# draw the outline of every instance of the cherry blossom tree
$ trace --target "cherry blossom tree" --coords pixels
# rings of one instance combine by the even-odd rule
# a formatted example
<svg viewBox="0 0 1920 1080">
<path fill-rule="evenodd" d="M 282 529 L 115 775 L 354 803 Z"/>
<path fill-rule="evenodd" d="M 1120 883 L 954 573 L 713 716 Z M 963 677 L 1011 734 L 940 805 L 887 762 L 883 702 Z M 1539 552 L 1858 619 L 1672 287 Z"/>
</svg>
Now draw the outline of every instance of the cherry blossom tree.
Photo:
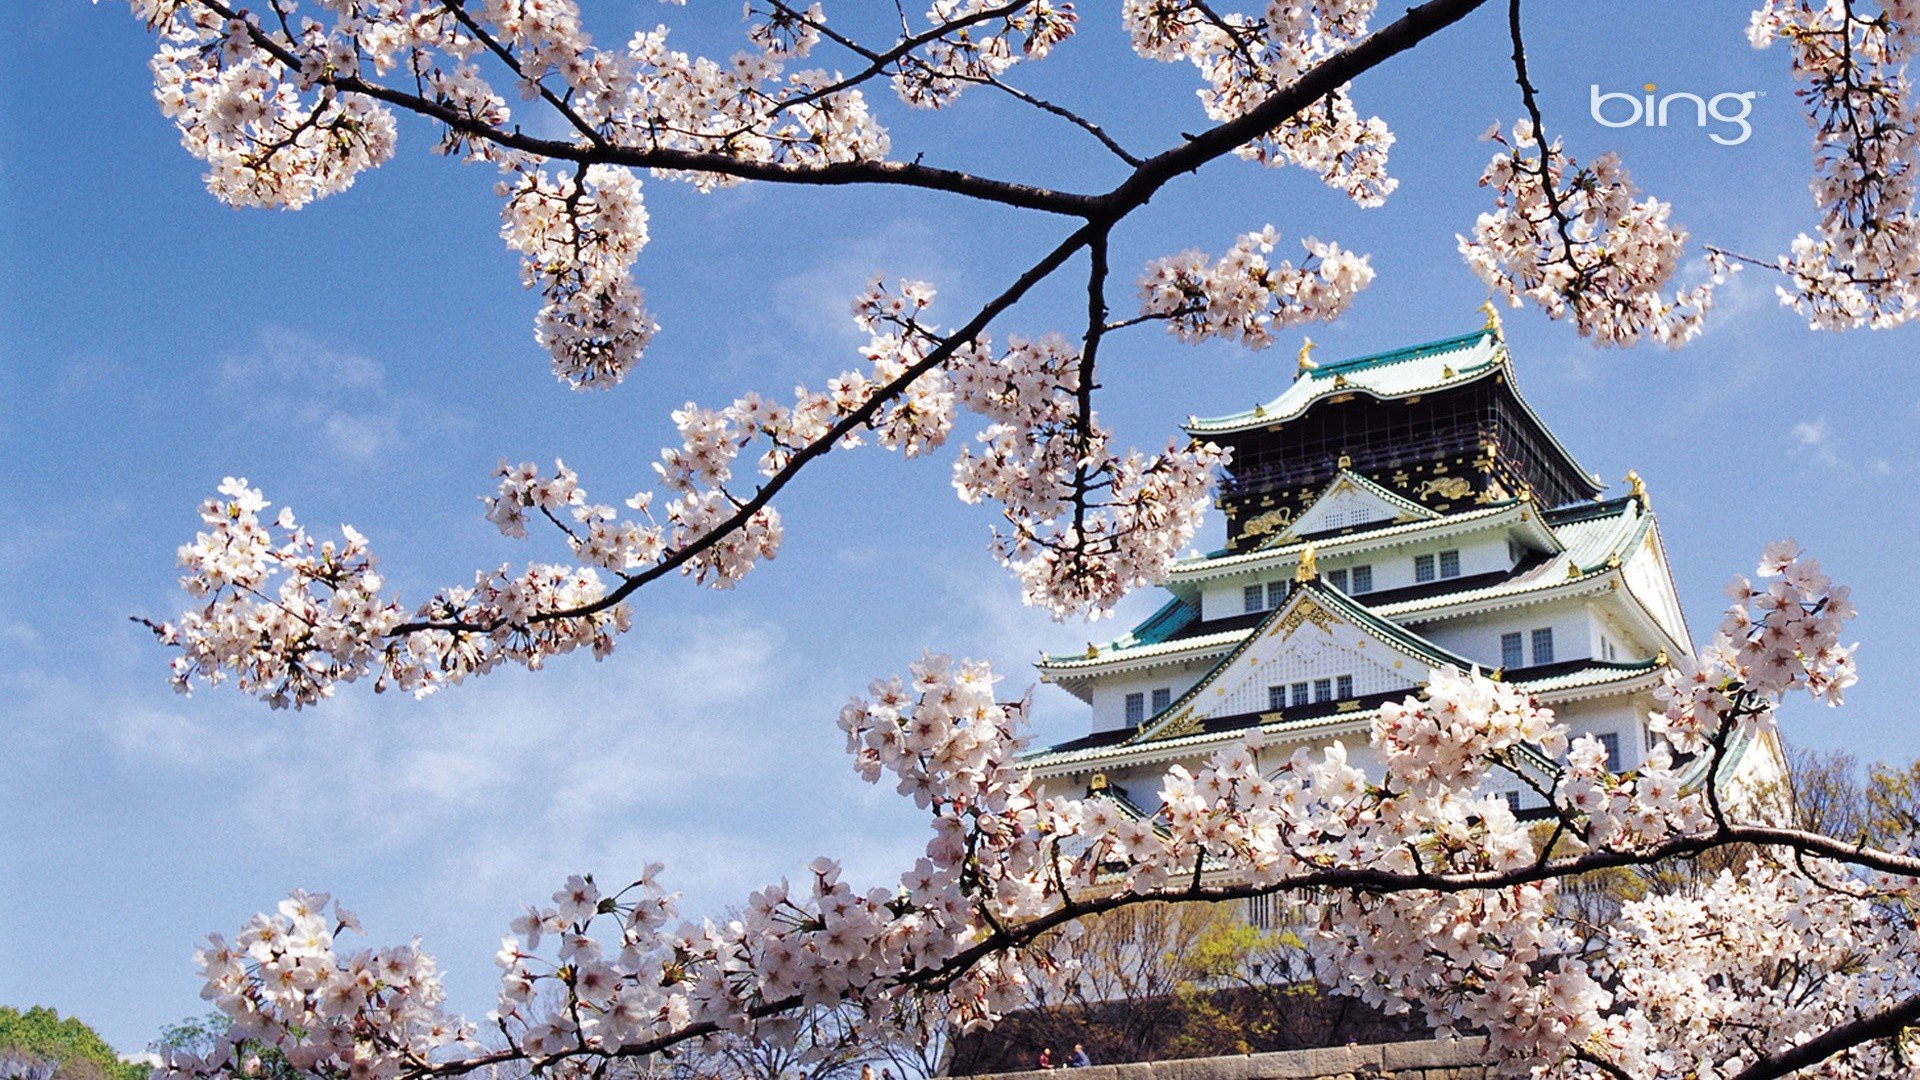
<svg viewBox="0 0 1920 1080">
<path fill-rule="evenodd" d="M 672 573 L 727 589 L 780 547 L 778 496 L 815 460 L 871 441 L 913 459 L 939 453 L 971 412 L 979 428 L 952 456 L 956 494 L 999 513 L 992 549 L 1033 604 L 1061 617 L 1103 615 L 1189 545 L 1225 451 L 1211 443 L 1124 449 L 1093 408 L 1106 336 L 1157 324 L 1179 341 L 1269 346 L 1283 329 L 1337 316 L 1374 277 L 1368 256 L 1311 236 L 1289 258 L 1275 225 L 1254 223 L 1225 253 L 1174 252 L 1137 271 L 1137 313 L 1114 314 L 1110 241 L 1157 192 L 1200 168 L 1301 167 L 1362 207 L 1391 198 L 1390 130 L 1354 97 L 1367 74 L 1487 6 L 1512 35 L 1516 120 L 1490 129 L 1489 206 L 1459 237 L 1464 261 L 1509 305 L 1533 304 L 1603 345 L 1680 344 L 1699 332 L 1719 281 L 1745 266 L 1776 274 L 1781 301 L 1821 328 L 1897 325 L 1915 313 L 1913 5 L 1769 0 L 1753 18 L 1751 41 L 1789 56 L 1814 133 L 1814 229 L 1776 259 L 1705 247 L 1693 285 L 1685 232 L 1611 154 L 1581 165 L 1549 131 L 1526 65 L 1521 0 L 1428 0 L 1388 22 L 1372 0 L 1279 0 L 1242 12 L 1208 0 L 1122 0 L 1114 11 L 1142 60 L 1191 65 L 1207 126 L 1156 152 L 1125 147 L 1097 121 L 1023 90 L 1017 69 L 1070 51 L 1081 12 L 1056 0 L 936 0 L 881 41 L 855 35 L 817 4 L 750 0 L 741 52 L 718 60 L 675 50 L 664 27 L 596 45 L 572 0 L 306 0 L 131 0 L 157 38 L 154 93 L 220 200 L 294 209 L 343 191 L 396 153 L 400 115 L 432 122 L 443 154 L 497 169 L 503 238 L 544 303 L 534 331 L 560 382 L 582 391 L 614 388 L 639 364 L 658 326 L 632 269 L 649 236 L 642 178 L 712 190 L 741 183 L 901 187 L 1025 211 L 1051 246 L 976 311 L 936 315 L 934 285 L 879 277 L 850 306 L 867 342 L 843 372 L 815 385 L 673 410 L 681 444 L 660 451 L 651 485 L 618 502 L 594 500 L 566 465 L 502 464 L 485 516 L 508 537 L 544 536 L 555 554 L 477 573 L 410 606 L 389 595 L 366 537 L 319 538 L 240 478 L 201 505 L 204 531 L 179 551 L 192 608 L 151 628 L 171 648 L 178 688 L 229 681 L 275 706 L 316 706 L 348 682 L 424 695 L 510 663 L 533 667 L 583 646 L 603 656 L 630 627 L 629 598 Z M 1669 677 L 1658 727 L 1672 751 L 1623 776 L 1524 694 L 1472 672 L 1435 671 L 1424 694 L 1380 710 L 1371 733 L 1387 773 L 1369 778 L 1333 749 L 1278 761 L 1251 741 L 1167 776 L 1152 820 L 1121 819 L 1107 803 L 1037 793 L 1018 769 L 1026 709 L 985 665 L 931 655 L 850 702 L 839 718 L 858 772 L 913 799 L 931 822 L 925 855 L 891 886 L 858 892 L 827 857 L 749 897 L 739 918 L 683 922 L 658 867 L 618 886 L 580 875 L 516 921 L 500 947 L 501 997 L 482 1025 L 446 1013 L 434 960 L 414 945 L 353 949 L 357 920 L 324 897 L 300 893 L 199 953 L 208 996 L 231 1019 L 231 1045 L 168 1058 L 170 1077 L 247 1075 L 243 1045 L 271 1046 L 304 1073 L 361 1078 L 456 1076 L 501 1063 L 578 1076 L 706 1039 L 797 1044 L 802 1016 L 825 1007 L 878 1037 L 924 1043 L 929 1023 L 988 1024 L 1035 980 L 1070 972 L 1068 955 L 1031 963 L 1034 944 L 1075 919 L 1148 901 L 1219 901 L 1279 891 L 1313 896 L 1329 915 L 1310 947 L 1330 989 L 1449 1028 L 1485 1031 L 1502 1069 L 1555 1075 L 1773 1077 L 1816 1066 L 1826 1075 L 1881 1076 L 1909 1068 L 1908 1025 L 1920 1019 L 1912 911 L 1920 858 L 1910 839 L 1878 848 L 1749 819 L 1723 790 L 1724 765 L 1794 691 L 1837 704 L 1853 678 L 1848 597 L 1791 544 L 1772 545 L 1713 643 Z M 979 93 L 1002 94 L 1099 145 L 1124 171 L 1106 191 L 1079 192 L 890 156 L 886 108 L 930 109 Z M 1568 923 L 1553 902 L 1563 879 L 1732 849 L 1752 860 L 1694 895 L 1632 901 L 1600 932 Z M 1085 281 L 1086 310 L 1057 332 L 1017 337 L 1001 317 L 1042 282 L 1071 273 Z M 1544 838 L 1480 791 L 1493 772 L 1520 776 L 1553 808 Z"/>
</svg>

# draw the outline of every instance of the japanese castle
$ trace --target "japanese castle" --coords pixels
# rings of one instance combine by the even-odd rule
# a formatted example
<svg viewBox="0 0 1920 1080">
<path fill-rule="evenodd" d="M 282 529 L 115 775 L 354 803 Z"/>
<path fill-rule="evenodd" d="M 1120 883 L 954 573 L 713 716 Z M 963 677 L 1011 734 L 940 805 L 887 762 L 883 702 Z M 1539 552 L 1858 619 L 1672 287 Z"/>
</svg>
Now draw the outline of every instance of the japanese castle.
<svg viewBox="0 0 1920 1080">
<path fill-rule="evenodd" d="M 1176 561 L 1164 582 L 1167 603 L 1128 634 L 1074 653 L 1042 656 L 1039 675 L 1090 705 L 1091 733 L 1029 754 L 1024 763 L 1047 788 L 1103 795 L 1134 815 L 1150 812 L 1168 766 L 1196 763 L 1257 727 L 1269 755 L 1341 740 L 1356 766 L 1378 771 L 1367 741 L 1373 709 L 1417 690 L 1433 667 L 1477 668 L 1522 687 L 1566 721 L 1573 735 L 1592 733 L 1603 742 L 1615 770 L 1634 768 L 1654 743 L 1646 723 L 1663 667 L 1694 652 L 1645 486 L 1630 472 L 1628 494 L 1610 498 L 1521 397 L 1496 314 L 1488 306 L 1486 327 L 1473 333 L 1336 363 L 1315 364 L 1304 346 L 1295 380 L 1275 400 L 1242 413 L 1187 422 L 1189 434 L 1233 448 L 1217 497 L 1228 524 L 1224 549 Z M 1512 776 L 1499 792 L 1522 815 L 1545 804 Z M 1745 762 L 1775 775 L 1780 751 L 1772 741 Z"/>
</svg>

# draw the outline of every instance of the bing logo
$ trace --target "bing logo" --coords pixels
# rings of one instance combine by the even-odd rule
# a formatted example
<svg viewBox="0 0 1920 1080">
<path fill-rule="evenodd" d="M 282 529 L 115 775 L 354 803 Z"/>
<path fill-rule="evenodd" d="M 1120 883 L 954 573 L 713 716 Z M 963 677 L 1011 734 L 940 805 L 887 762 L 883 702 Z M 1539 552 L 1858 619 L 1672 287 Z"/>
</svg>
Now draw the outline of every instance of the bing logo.
<svg viewBox="0 0 1920 1080">
<path fill-rule="evenodd" d="M 1666 128 L 1676 115 L 1682 124 L 1692 121 L 1696 127 L 1706 128 L 1711 120 L 1727 127 L 1707 133 L 1710 139 L 1723 146 L 1741 145 L 1752 133 L 1749 117 L 1757 91 L 1721 93 L 1706 99 L 1695 93 L 1675 92 L 1656 97 L 1656 84 L 1646 83 L 1643 96 L 1618 91 L 1603 93 L 1597 84 L 1590 87 L 1590 112 L 1594 122 L 1614 129 L 1638 126 Z"/>
</svg>

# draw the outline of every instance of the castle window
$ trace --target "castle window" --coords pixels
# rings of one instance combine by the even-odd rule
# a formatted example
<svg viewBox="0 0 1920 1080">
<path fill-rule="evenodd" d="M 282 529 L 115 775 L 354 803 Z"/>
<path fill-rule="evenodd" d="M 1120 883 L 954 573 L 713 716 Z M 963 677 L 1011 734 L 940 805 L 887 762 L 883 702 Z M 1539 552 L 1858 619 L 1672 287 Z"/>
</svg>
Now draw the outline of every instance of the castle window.
<svg viewBox="0 0 1920 1080">
<path fill-rule="evenodd" d="M 1351 594 L 1356 595 L 1371 592 L 1373 588 L 1372 575 L 1372 567 L 1368 565 L 1354 566 L 1351 571 Z"/>
<path fill-rule="evenodd" d="M 1531 631 L 1532 660 L 1534 665 L 1542 665 L 1554 662 L 1554 648 L 1552 627 L 1535 629 Z"/>
<path fill-rule="evenodd" d="M 1414 576 L 1417 583 L 1431 582 L 1436 579 L 1436 566 L 1435 557 L 1431 554 L 1415 555 L 1414 562 Z"/>
<path fill-rule="evenodd" d="M 1520 792 L 1516 790 L 1510 790 L 1502 793 L 1502 796 L 1510 811 L 1516 814 L 1520 811 Z"/>
<path fill-rule="evenodd" d="M 1602 659 L 1609 662 L 1617 660 L 1617 649 L 1611 639 L 1603 636 L 1601 639 L 1601 649 Z"/>
<path fill-rule="evenodd" d="M 1283 582 L 1272 582 L 1267 585 L 1267 606 L 1271 608 L 1278 607 L 1284 600 L 1287 585 Z"/>
<path fill-rule="evenodd" d="M 1309 684 L 1303 681 L 1292 684 L 1290 689 L 1291 697 L 1291 704 L 1295 707 L 1306 706 L 1309 702 Z"/>
<path fill-rule="evenodd" d="M 1140 692 L 1126 694 L 1124 701 L 1125 717 L 1126 723 L 1130 726 L 1138 726 L 1145 720 L 1145 694 Z"/>
<path fill-rule="evenodd" d="M 1268 710 L 1277 711 L 1285 707 L 1286 701 L 1286 687 L 1282 685 L 1268 686 Z"/>
<path fill-rule="evenodd" d="M 1335 569 L 1327 572 L 1325 576 L 1328 584 L 1339 591 L 1348 592 L 1348 572 L 1344 569 Z"/>
<path fill-rule="evenodd" d="M 1343 700 L 1352 698 L 1354 689 L 1353 677 L 1349 675 L 1341 675 L 1336 678 L 1336 697 Z"/>
<path fill-rule="evenodd" d="M 1614 733 L 1604 733 L 1597 736 L 1606 753 L 1606 764 L 1609 771 L 1617 773 L 1621 771 L 1623 764 L 1619 736 Z"/>
<path fill-rule="evenodd" d="M 1249 897 L 1246 902 L 1246 921 L 1249 926 L 1263 930 L 1271 929 L 1273 925 L 1273 897 L 1270 893 Z"/>
<path fill-rule="evenodd" d="M 1155 715 L 1165 710 L 1171 703 L 1171 689 L 1163 687 L 1152 690 L 1151 695 L 1151 710 Z"/>
<path fill-rule="evenodd" d="M 1501 634 L 1501 666 L 1505 669 L 1516 669 L 1524 666 L 1523 637 L 1519 631 Z"/>
<path fill-rule="evenodd" d="M 1255 584 L 1243 588 L 1243 597 L 1244 611 L 1248 613 L 1256 612 L 1263 609 L 1265 592 L 1263 585 Z"/>
<path fill-rule="evenodd" d="M 1439 577 L 1444 578 L 1451 578 L 1461 576 L 1460 554 L 1459 550 L 1447 550 L 1439 553 Z"/>
<path fill-rule="evenodd" d="M 1331 679 L 1319 679 L 1313 681 L 1313 699 L 1315 703 L 1323 703 L 1333 700 L 1333 684 Z"/>
</svg>

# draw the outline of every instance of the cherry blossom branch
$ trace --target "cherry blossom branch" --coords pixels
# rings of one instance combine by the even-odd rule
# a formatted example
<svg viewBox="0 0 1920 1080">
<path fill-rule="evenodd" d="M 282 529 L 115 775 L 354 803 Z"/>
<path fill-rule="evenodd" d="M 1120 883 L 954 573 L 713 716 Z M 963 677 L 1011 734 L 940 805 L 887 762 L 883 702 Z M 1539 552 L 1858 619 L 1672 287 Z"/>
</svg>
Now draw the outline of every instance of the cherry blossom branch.
<svg viewBox="0 0 1920 1080">
<path fill-rule="evenodd" d="M 1849 1050 L 1871 1042 L 1900 1037 L 1920 1021 L 1920 996 L 1909 996 L 1888 1007 L 1834 1027 L 1803 1043 L 1778 1053 L 1762 1055 L 1754 1064 L 1733 1076 L 1731 1080 L 1776 1080 L 1817 1065 Z"/>
<path fill-rule="evenodd" d="M 1553 318 L 1571 315 L 1580 333 L 1606 345 L 1630 345 L 1649 338 L 1676 347 L 1699 333 L 1716 284 L 1730 265 L 1710 251 L 1711 281 L 1667 295 L 1663 292 L 1678 270 L 1688 234 L 1669 223 L 1670 207 L 1656 199 L 1636 200 L 1638 190 L 1613 152 L 1583 167 L 1563 151 L 1560 141 L 1547 136 L 1536 90 L 1528 72 L 1519 0 L 1508 0 L 1508 24 L 1512 62 L 1525 113 L 1507 138 L 1496 122 L 1483 136 L 1502 147 L 1482 175 L 1480 184 L 1497 192 L 1495 212 L 1480 214 L 1471 233 L 1459 236 L 1459 248 L 1471 268 L 1514 308 L 1530 298 Z"/>
<path fill-rule="evenodd" d="M 723 154 L 664 147 L 635 147 L 598 142 L 586 147 L 492 126 L 430 98 L 366 80 L 349 72 L 321 76 L 321 81 L 342 92 L 362 95 L 431 118 L 469 137 L 549 160 L 709 174 L 747 180 L 815 186 L 870 184 L 909 186 L 955 194 L 982 201 L 1070 216 L 1087 216 L 1095 206 L 1091 197 L 912 162 L 876 161 L 839 161 L 807 166 L 782 165 Z M 300 58 L 256 24 L 246 22 L 249 39 L 292 71 L 304 69 Z M 242 20 L 242 14 L 223 0 L 189 0 L 227 20 Z"/>
<path fill-rule="evenodd" d="M 1089 224 L 1080 228 L 1027 270 L 1013 284 L 982 307 L 967 323 L 944 338 L 923 360 L 911 366 L 830 427 L 825 435 L 795 449 L 787 463 L 758 486 L 753 494 L 711 530 L 624 581 L 600 599 L 573 608 L 538 612 L 527 619 L 530 624 L 589 617 L 613 608 L 645 584 L 675 572 L 751 521 L 809 463 L 867 424 L 906 387 L 949 360 L 955 352 L 975 339 L 991 322 L 1088 244 L 1099 231 Z M 401 622 L 390 633 L 396 637 L 427 630 L 487 632 L 495 627 L 458 620 Z"/>
<path fill-rule="evenodd" d="M 441 0 L 445 9 L 521 80 L 522 84 L 533 86 L 544 101 L 595 146 L 603 148 L 607 146 L 605 138 L 539 78 L 529 76 L 513 52 L 490 33 L 466 10 L 464 0 Z"/>
<path fill-rule="evenodd" d="M 566 493 L 568 503 L 538 504 L 548 516 L 561 507 L 593 517 L 591 536 L 564 530 L 573 549 L 619 577 L 609 589 L 589 569 L 535 566 L 522 576 L 482 575 L 474 590 L 450 590 L 410 615 L 376 598 L 380 583 L 362 549 L 355 547 L 361 581 L 342 591 L 340 569 L 327 561 L 283 563 L 291 589 L 326 588 L 332 596 L 282 597 L 289 610 L 343 609 L 352 614 L 278 646 L 251 644 L 245 608 L 220 598 L 224 569 L 205 579 L 213 599 L 202 613 L 154 627 L 161 639 L 189 651 L 175 665 L 176 686 L 233 672 L 276 704 L 309 705 L 377 660 L 384 685 L 420 692 L 492 667 L 502 656 L 535 666 L 546 656 L 587 645 L 603 655 L 631 619 L 622 603 L 642 586 L 672 572 L 689 570 L 725 586 L 778 546 L 779 528 L 771 500 L 807 464 L 888 416 L 913 422 L 899 411 L 906 395 L 942 392 L 936 374 L 985 347 L 983 333 L 997 315 L 1179 176 L 1237 149 L 1341 88 L 1349 79 L 1454 23 L 1485 0 L 1431 0 L 1398 21 L 1325 57 L 1288 85 L 1179 146 L 1146 160 L 1106 196 L 1067 196 L 1088 221 L 951 335 L 934 335 L 908 322 L 899 341 L 874 347 L 909 350 L 822 423 L 798 442 L 777 433 L 765 480 L 748 496 L 692 483 L 670 510 L 676 535 L 664 545 L 658 527 L 610 523 L 612 508 L 585 506 L 570 472 L 538 485 L 530 475 L 511 482 Z M 1033 485 L 1032 469 L 1053 469 L 1052 420 L 1019 417 L 991 392 L 995 445 L 986 457 L 963 456 L 963 499 L 990 495 L 1007 504 L 1012 533 L 995 541 L 1001 560 L 1026 578 L 1025 597 L 1058 613 L 1107 608 L 1135 584 L 1155 579 L 1189 533 L 1217 447 L 1171 448 L 1159 457 L 1117 456 L 1092 435 L 1091 384 L 1078 374 L 1087 357 L 1069 357 L 1045 340 L 1015 343 L 1015 366 L 1037 363 L 1076 400 L 1078 452 L 1058 500 L 1050 485 Z M 551 298 L 541 322 L 560 369 L 583 386 L 618 381 L 655 329 L 623 270 L 646 237 L 637 180 L 604 161 L 683 168 L 699 165 L 682 151 L 537 142 L 471 119 L 466 127 L 576 164 L 571 180 L 512 163 L 507 233 Z M 1270 266 L 1250 248 L 1210 271 L 1206 288 L 1273 299 L 1276 310 L 1206 316 L 1251 321 L 1234 331 L 1251 342 L 1279 325 L 1336 315 L 1373 273 L 1337 246 L 1308 242 L 1318 267 Z M 252 530 L 250 488 L 235 484 L 236 504 L 210 510 L 209 559 L 231 542 L 221 534 L 236 520 Z M 249 21 L 228 30 L 291 66 L 299 57 Z M 328 67 L 316 78 L 335 89 L 363 86 L 352 71 Z M 275 556 L 265 554 L 245 575 L 253 588 L 271 574 Z M 495 500 L 502 528 L 523 536 L 514 508 Z M 927 437 L 943 439 L 947 424 L 935 404 Z M 383 89 L 440 116 L 450 107 Z M 288 552 L 311 548 L 304 534 L 289 524 Z M 1104 329 L 1104 309 L 1086 335 L 1095 348 Z M 842 162 L 800 170 L 815 181 Z M 1271 249 L 1271 229 L 1242 244 Z M 510 501 L 534 500 L 533 487 L 515 487 Z M 217 14 L 225 0 L 192 0 Z M 1188 326 L 1189 341 L 1214 330 Z"/>
<path fill-rule="evenodd" d="M 1138 168 L 1144 160 L 1129 151 L 1106 131 L 1102 126 L 1071 110 L 1016 87 L 996 77 L 988 76 L 983 78 L 966 80 L 990 86 L 1032 107 L 1061 118 L 1086 132 L 1127 165 Z"/>
<path fill-rule="evenodd" d="M 1515 78 L 1531 126 L 1533 139 L 1543 148 L 1550 143 L 1537 97 L 1537 91 L 1529 76 L 1521 20 L 1521 0 L 1509 0 L 1508 24 Z M 1573 225 L 1564 208 L 1562 194 L 1548 172 L 1548 154 L 1543 150 L 1536 162 L 1547 210 L 1561 239 L 1567 265 L 1575 271 L 1575 277 L 1569 287 L 1576 290 L 1588 287 L 1590 280 L 1589 271 L 1574 258 L 1579 243 L 1572 234 Z"/>
</svg>

